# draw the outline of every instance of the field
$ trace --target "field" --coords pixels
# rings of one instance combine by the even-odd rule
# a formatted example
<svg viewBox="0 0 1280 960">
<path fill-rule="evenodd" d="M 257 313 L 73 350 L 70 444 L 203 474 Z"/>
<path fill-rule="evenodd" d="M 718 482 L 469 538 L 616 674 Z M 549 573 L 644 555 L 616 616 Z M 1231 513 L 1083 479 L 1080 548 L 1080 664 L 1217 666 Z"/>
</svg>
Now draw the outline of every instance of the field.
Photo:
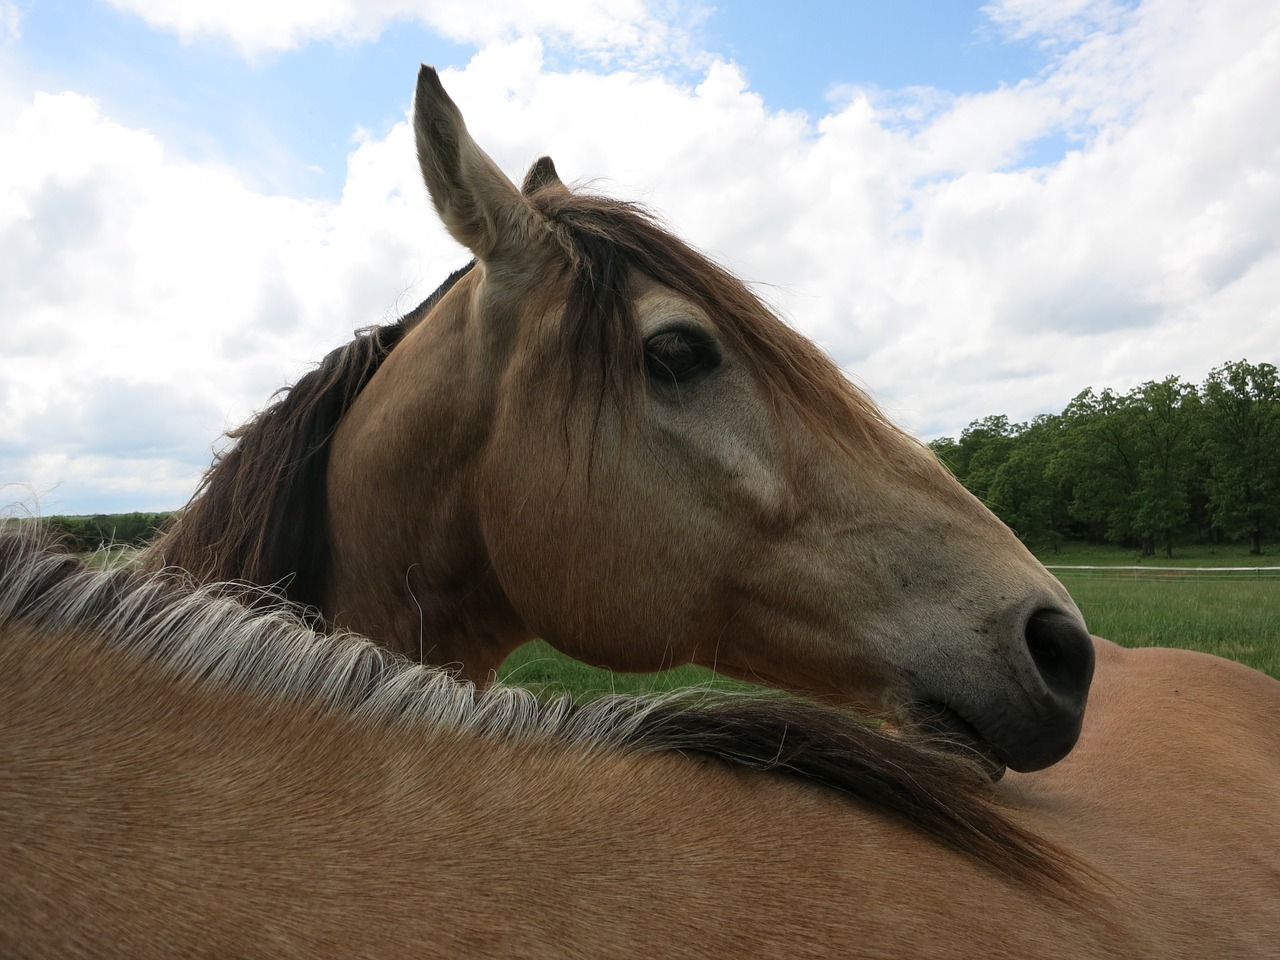
<svg viewBox="0 0 1280 960">
<path fill-rule="evenodd" d="M 1250 556 L 1247 545 L 1239 543 L 1175 545 L 1173 558 L 1166 558 L 1161 548 L 1155 557 L 1142 558 L 1137 550 L 1118 547 L 1069 542 L 1056 551 L 1037 552 L 1037 556 L 1045 565 L 1100 565 L 1232 567 L 1255 567 L 1280 566 L 1280 548 L 1266 544 L 1263 556 Z"/>
<path fill-rule="evenodd" d="M 1076 576 L 1060 571 L 1059 576 L 1083 612 L 1091 631 L 1126 646 L 1171 646 L 1188 648 L 1235 659 L 1280 679 L 1280 580 L 1130 579 L 1110 579 Z"/>
<path fill-rule="evenodd" d="M 1280 556 L 1251 557 L 1240 544 L 1176 547 L 1174 559 L 1149 558 L 1139 563 L 1138 553 L 1117 548 L 1069 544 L 1060 551 L 1039 556 L 1047 565 L 1137 566 L 1141 571 L 1054 571 L 1076 600 L 1092 632 L 1126 646 L 1172 646 L 1193 649 L 1234 659 L 1280 679 L 1280 572 L 1220 574 L 1170 573 L 1155 571 L 1151 567 L 1243 567 L 1280 566 Z M 500 674 L 505 681 L 525 685 L 546 693 L 568 692 L 580 698 L 611 692 L 648 692 L 697 685 L 743 689 L 748 686 L 691 666 L 656 674 L 614 674 L 570 660 L 539 640 L 519 648 L 505 662 Z"/>
<path fill-rule="evenodd" d="M 617 673 L 589 666 L 561 654 L 544 641 L 535 640 L 520 647 L 509 655 L 499 671 L 500 678 L 505 682 L 531 688 L 544 697 L 567 693 L 580 701 L 612 693 L 632 694 L 662 692 L 694 686 L 705 688 L 740 690 L 753 689 L 752 685 L 721 676 L 701 667 L 686 666 L 662 672 L 639 674 Z"/>
</svg>

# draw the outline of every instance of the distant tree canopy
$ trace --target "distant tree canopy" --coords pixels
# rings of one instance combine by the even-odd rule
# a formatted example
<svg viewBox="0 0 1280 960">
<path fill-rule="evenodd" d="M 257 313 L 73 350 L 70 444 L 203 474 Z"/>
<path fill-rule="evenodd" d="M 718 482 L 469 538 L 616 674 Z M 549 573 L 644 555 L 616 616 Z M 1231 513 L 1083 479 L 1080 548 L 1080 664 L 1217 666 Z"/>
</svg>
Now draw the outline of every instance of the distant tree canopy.
<svg viewBox="0 0 1280 960">
<path fill-rule="evenodd" d="M 140 546 L 154 537 L 163 523 L 172 515 L 168 512 L 158 513 L 133 513 L 86 516 L 56 516 L 45 518 L 44 522 L 46 529 L 69 549 L 82 552 L 89 552 L 104 546 L 121 545 Z"/>
<path fill-rule="evenodd" d="M 1172 376 L 1143 384 L 1124 394 L 1088 388 L 1075 397 L 1061 414 L 1038 416 L 1029 423 L 1011 424 L 1006 416 L 989 416 L 970 424 L 957 439 L 943 438 L 930 445 L 953 472 L 1030 546 L 1056 548 L 1067 539 L 1133 545 L 1150 557 L 1159 549 L 1171 557 L 1176 542 L 1245 538 L 1255 556 L 1280 534 L 1280 383 L 1275 365 L 1240 360 L 1215 368 L 1200 388 Z"/>
</svg>

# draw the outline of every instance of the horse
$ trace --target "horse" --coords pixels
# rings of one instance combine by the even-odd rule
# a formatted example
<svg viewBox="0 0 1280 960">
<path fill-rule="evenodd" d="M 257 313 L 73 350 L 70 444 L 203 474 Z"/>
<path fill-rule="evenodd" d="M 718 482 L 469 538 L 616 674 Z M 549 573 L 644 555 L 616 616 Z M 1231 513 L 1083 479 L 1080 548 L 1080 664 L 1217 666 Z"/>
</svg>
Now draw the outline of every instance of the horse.
<svg viewBox="0 0 1280 960">
<path fill-rule="evenodd" d="M 742 282 L 675 237 L 637 206 L 568 189 L 544 156 L 517 189 L 473 139 L 433 69 L 419 73 L 412 118 L 423 179 L 445 227 L 475 258 L 400 321 L 358 335 L 236 432 L 174 524 L 145 554 L 151 569 L 174 564 L 204 581 L 242 580 L 279 587 L 287 598 L 316 608 L 325 624 L 361 633 L 421 662 L 450 665 L 483 684 L 512 649 L 537 635 L 577 659 L 619 670 L 648 671 L 688 663 L 944 733 L 985 754 L 993 771 L 1039 769 L 1065 756 L 1078 736 L 1094 660 L 1088 632 L 1072 598 L 994 515 L 958 483 L 925 446 L 891 424 L 824 353 L 776 317 Z"/>
<path fill-rule="evenodd" d="M 737 955 L 798 958 L 1244 958 L 1273 956 L 1279 932 L 1280 684 L 1236 664 L 1182 651 L 1127 651 L 1098 640 L 1098 678 L 1079 747 L 1056 767 L 991 783 L 971 763 L 868 727 L 844 711 L 785 698 L 703 693 L 702 699 L 611 697 L 581 706 L 538 702 L 520 688 L 476 687 L 347 633 L 316 634 L 287 609 L 255 609 L 220 591 L 156 573 L 88 571 L 78 559 L 13 538 L 0 539 L 0 925 L 0 955 L 31 957 L 374 957 L 683 958 Z"/>
<path fill-rule="evenodd" d="M 1075 750 L 1060 765 L 1034 773 L 1011 775 L 1001 784 L 1000 796 L 1029 815 L 1021 822 L 1122 882 L 1128 908 L 1147 915 L 1161 939 L 1163 955 L 1207 958 L 1275 956 L 1280 939 L 1280 682 L 1241 663 L 1190 650 L 1151 647 L 1130 649 L 1096 638 L 1097 674 L 1081 738 Z"/>
</svg>

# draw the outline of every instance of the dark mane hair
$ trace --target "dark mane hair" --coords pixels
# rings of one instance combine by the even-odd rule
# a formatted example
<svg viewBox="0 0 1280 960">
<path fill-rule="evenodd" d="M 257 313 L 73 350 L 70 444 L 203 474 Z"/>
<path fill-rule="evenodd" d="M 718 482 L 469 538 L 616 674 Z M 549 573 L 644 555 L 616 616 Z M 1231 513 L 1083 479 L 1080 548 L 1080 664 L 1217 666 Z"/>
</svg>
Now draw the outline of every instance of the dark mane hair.
<svg viewBox="0 0 1280 960">
<path fill-rule="evenodd" d="M 498 685 L 480 692 L 441 669 L 410 662 L 359 636 L 313 633 L 288 605 L 253 609 L 261 592 L 244 586 L 233 595 L 213 584 L 200 587 L 173 573 L 144 574 L 126 567 L 93 572 L 75 557 L 21 535 L 0 533 L 0 656 L 12 644 L 31 641 L 52 652 L 54 636 L 71 637 L 67 643 L 105 645 L 130 652 L 175 677 L 175 697 L 191 682 L 210 687 L 235 689 L 348 715 L 359 724 L 386 724 L 388 736 L 415 736 L 415 730 L 459 729 L 478 736 L 590 751 L 603 749 L 697 754 L 734 766 L 803 780 L 817 787 L 846 793 L 924 830 L 943 843 L 1062 898 L 1071 898 L 1081 868 L 1064 852 L 1013 823 L 992 801 L 989 785 L 977 767 L 953 755 L 873 729 L 858 718 L 820 705 L 778 695 L 740 694 L 694 690 L 660 697 L 610 696 L 578 706 L 565 698 L 540 703 L 527 689 Z"/>
<path fill-rule="evenodd" d="M 326 480 L 331 438 L 343 416 L 395 346 L 474 267 L 474 260 L 451 274 L 421 305 L 392 323 L 361 329 L 350 343 L 334 350 L 292 386 L 280 389 L 267 408 L 226 436 L 234 443 L 216 457 L 188 504 L 147 552 L 145 564 L 154 569 L 168 565 L 184 568 L 201 581 L 242 580 L 276 588 L 284 597 L 300 605 L 321 607 L 328 567 Z"/>
</svg>

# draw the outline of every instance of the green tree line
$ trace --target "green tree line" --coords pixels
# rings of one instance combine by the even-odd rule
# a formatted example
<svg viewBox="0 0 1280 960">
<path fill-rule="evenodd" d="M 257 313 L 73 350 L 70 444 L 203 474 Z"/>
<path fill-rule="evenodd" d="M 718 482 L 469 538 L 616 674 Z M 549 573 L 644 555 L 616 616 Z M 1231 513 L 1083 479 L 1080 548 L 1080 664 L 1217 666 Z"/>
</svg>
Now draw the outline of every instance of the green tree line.
<svg viewBox="0 0 1280 960">
<path fill-rule="evenodd" d="M 154 537 L 167 519 L 171 516 L 170 512 L 154 513 L 134 512 L 120 514 L 85 516 L 53 516 L 44 519 L 43 523 L 48 531 L 69 549 L 82 552 L 89 552 L 105 546 L 118 545 L 141 546 Z"/>
<path fill-rule="evenodd" d="M 1145 383 L 1125 393 L 1084 389 L 1060 414 L 1038 416 L 1028 423 L 1013 423 L 998 414 L 972 422 L 957 438 L 942 438 L 929 444 L 951 470 L 1031 547 L 1056 549 L 1067 540 L 1120 544 L 1138 548 L 1145 557 L 1160 551 L 1171 558 L 1176 543 L 1244 540 L 1256 556 L 1280 534 L 1280 383 L 1275 365 L 1241 360 L 1216 367 L 1199 387 L 1173 376 Z"/>
</svg>

